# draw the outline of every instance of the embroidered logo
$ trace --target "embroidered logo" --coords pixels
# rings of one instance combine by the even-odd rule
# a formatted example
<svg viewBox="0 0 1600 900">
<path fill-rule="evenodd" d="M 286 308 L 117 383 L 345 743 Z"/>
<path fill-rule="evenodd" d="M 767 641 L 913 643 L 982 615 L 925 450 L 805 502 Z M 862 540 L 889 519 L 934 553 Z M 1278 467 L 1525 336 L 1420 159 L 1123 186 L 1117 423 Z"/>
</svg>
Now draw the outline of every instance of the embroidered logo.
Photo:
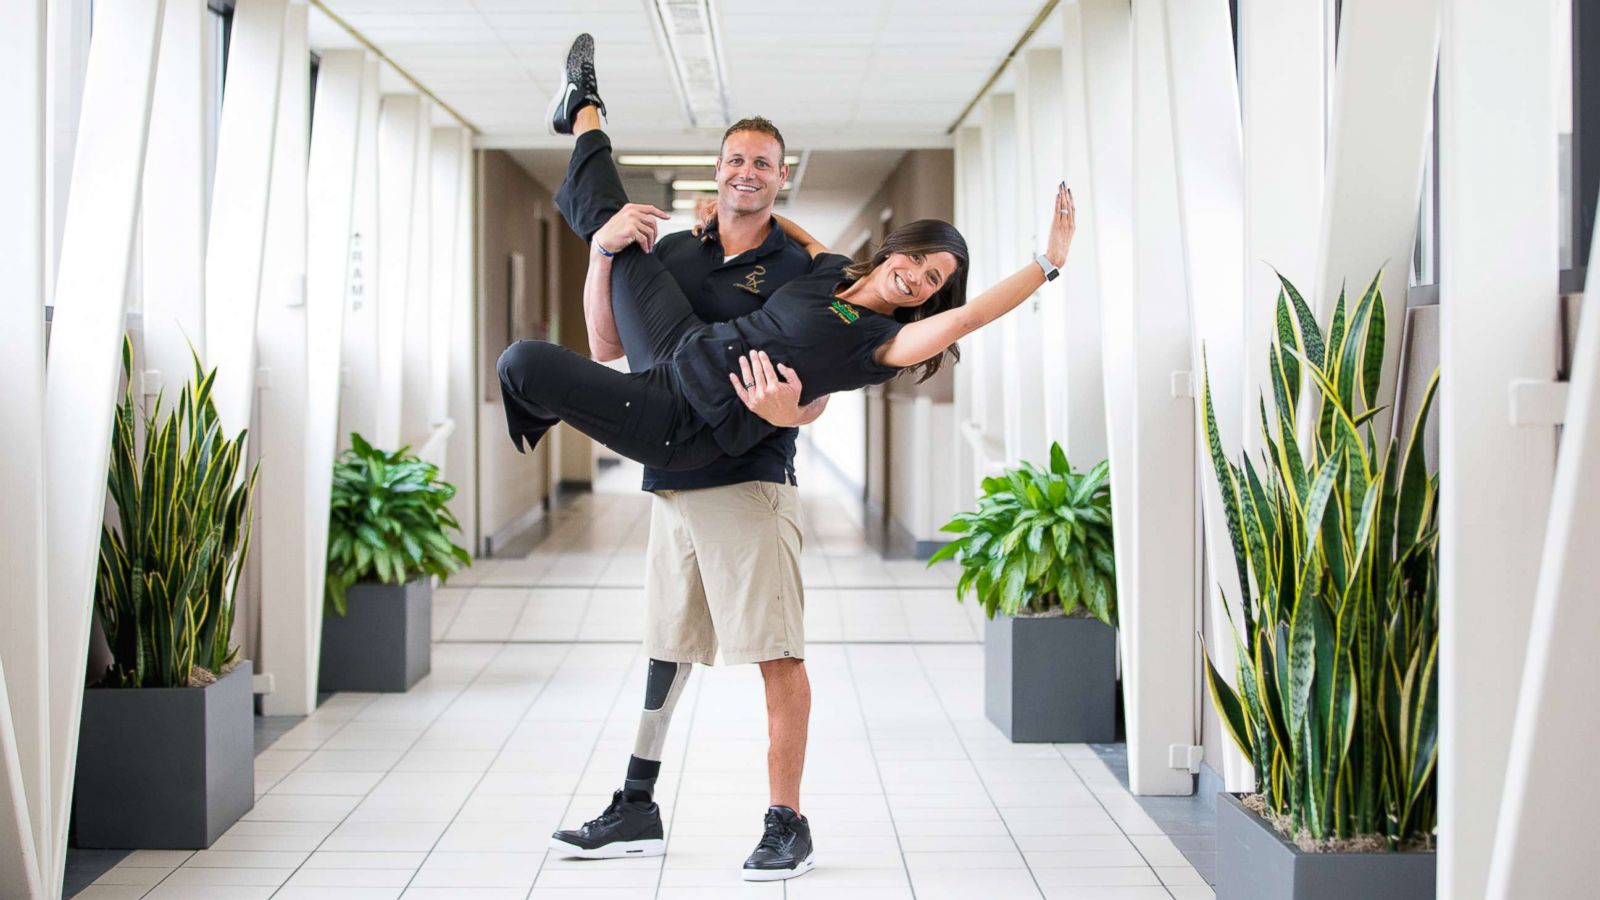
<svg viewBox="0 0 1600 900">
<path fill-rule="evenodd" d="M 839 300 L 831 302 L 830 309 L 847 324 L 852 324 L 859 319 L 859 312 L 849 305 Z"/>
<path fill-rule="evenodd" d="M 765 267 L 761 265 L 757 265 L 746 276 L 744 282 L 735 284 L 735 287 L 756 295 L 760 295 L 760 287 L 764 281 L 758 276 L 763 276 L 767 273 Z"/>
</svg>

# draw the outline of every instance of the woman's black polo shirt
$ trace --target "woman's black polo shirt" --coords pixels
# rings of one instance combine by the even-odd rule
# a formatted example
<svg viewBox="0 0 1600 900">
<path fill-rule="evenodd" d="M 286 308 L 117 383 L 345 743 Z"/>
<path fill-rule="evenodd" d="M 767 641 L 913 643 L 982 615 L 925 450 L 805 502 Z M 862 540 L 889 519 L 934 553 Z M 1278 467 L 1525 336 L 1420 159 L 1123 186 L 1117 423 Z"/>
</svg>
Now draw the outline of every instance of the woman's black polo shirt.
<svg viewBox="0 0 1600 900">
<path fill-rule="evenodd" d="M 757 312 L 779 287 L 809 272 L 813 262 L 806 252 L 774 225 L 761 245 L 725 262 L 721 243 L 714 239 L 704 240 L 685 231 L 663 237 L 653 250 L 686 295 L 694 312 L 705 322 L 724 322 Z M 771 433 L 741 456 L 726 458 L 697 470 L 669 471 L 646 467 L 642 486 L 645 491 L 711 488 L 752 481 L 795 484 L 794 468 L 796 428 L 783 428 Z M 724 384 L 730 397 L 736 398 L 724 374 Z"/>
</svg>

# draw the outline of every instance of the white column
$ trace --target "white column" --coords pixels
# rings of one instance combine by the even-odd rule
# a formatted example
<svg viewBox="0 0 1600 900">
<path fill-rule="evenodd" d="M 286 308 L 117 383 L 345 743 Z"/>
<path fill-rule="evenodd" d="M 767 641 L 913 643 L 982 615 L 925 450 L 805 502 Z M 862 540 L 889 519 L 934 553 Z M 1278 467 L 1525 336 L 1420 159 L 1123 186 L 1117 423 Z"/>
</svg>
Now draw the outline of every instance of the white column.
<svg viewBox="0 0 1600 900">
<path fill-rule="evenodd" d="M 424 98 L 421 104 L 415 148 L 417 156 L 413 174 L 411 237 L 409 250 L 401 378 L 401 442 L 418 449 L 428 443 L 432 428 L 429 416 L 431 357 L 432 260 L 433 217 L 432 198 L 432 103 Z"/>
<path fill-rule="evenodd" d="M 340 392 L 338 447 L 347 448 L 352 431 L 373 439 L 376 426 L 375 396 L 377 376 L 379 272 L 378 267 L 378 142 L 381 99 L 379 88 L 381 62 L 371 58 L 365 63 L 355 175 L 349 277 L 346 300 Z"/>
<path fill-rule="evenodd" d="M 1592 889 L 1592 876 L 1585 860 L 1593 845 L 1594 826 L 1591 813 L 1600 798 L 1594 779 L 1588 777 L 1591 749 L 1600 738 L 1600 720 L 1591 688 L 1600 682 L 1600 656 L 1594 652 L 1593 637 L 1600 632 L 1600 607 L 1594 603 L 1594 585 L 1600 582 L 1600 509 L 1593 501 L 1600 493 L 1600 316 L 1592 304 L 1580 323 L 1553 486 L 1552 499 L 1530 625 L 1527 658 L 1512 729 L 1507 774 L 1489 868 L 1487 896 L 1501 900 L 1527 896 L 1580 897 Z M 1589 259 L 1600 259 L 1592 247 Z"/>
<path fill-rule="evenodd" d="M 44 516 L 44 418 L 45 184 L 46 118 L 45 114 L 46 4 L 41 0 L 7 4 L 0 12 L 0 58 L 4 58 L 6 90 L 0 92 L 0 119 L 9 125 L 0 144 L 0 195 L 12 199 L 0 209 L 0 272 L 6 273 L 6 327 L 0 330 L 0 378 L 8 388 L 0 398 L 0 433 L 7 435 L 5 462 L 0 473 L 0 574 L 7 586 L 0 594 L 0 663 L 0 779 L 0 895 L 44 898 L 43 873 L 52 871 L 48 853 L 51 847 L 48 721 Z"/>
<path fill-rule="evenodd" d="M 1175 376 L 1190 371 L 1190 334 L 1180 228 L 1163 9 L 1160 0 L 1135 0 L 1133 7 L 1133 192 L 1134 258 L 1130 332 L 1133 343 L 1133 382 L 1129 391 L 1134 408 L 1132 497 L 1135 511 L 1128 519 L 1136 570 L 1133 595 L 1121 597 L 1122 622 L 1132 648 L 1130 665 L 1124 668 L 1130 787 L 1138 794 L 1189 794 L 1194 786 L 1188 769 L 1171 767 L 1171 747 L 1195 744 L 1195 609 L 1197 596 L 1194 413 L 1191 400 L 1174 389 Z"/>
<path fill-rule="evenodd" d="M 955 134 L 955 223 L 968 243 L 969 253 L 975 254 L 969 265 L 969 296 L 975 292 L 979 283 L 978 243 L 983 226 L 980 212 L 983 206 L 982 135 L 979 127 L 963 126 Z M 979 385 L 982 356 L 977 340 L 969 340 L 963 350 L 963 360 L 954 369 L 955 433 L 948 437 L 956 443 L 957 470 L 960 480 L 956 496 L 964 503 L 977 496 L 981 477 L 977 470 L 978 456 L 965 434 L 977 432 L 980 413 Z"/>
<path fill-rule="evenodd" d="M 356 163 L 363 116 L 364 80 L 369 71 L 363 50 L 328 50 L 321 54 L 306 183 L 306 403 L 305 434 L 306 501 L 305 506 L 306 580 L 303 630 L 306 670 L 304 694 L 285 697 L 284 702 L 302 702 L 314 709 L 320 646 L 322 601 L 325 584 L 331 476 L 338 440 L 341 351 L 351 260 L 352 213 L 356 188 Z M 275 693 L 285 693 L 281 679 Z"/>
<path fill-rule="evenodd" d="M 320 628 L 320 606 L 307 596 L 310 569 L 323 567 L 325 560 L 311 557 L 307 529 L 312 514 L 308 502 L 314 474 L 307 470 L 307 425 L 309 413 L 307 290 L 307 153 L 309 70 L 306 5 L 290 2 L 284 22 L 273 159 L 255 340 L 260 372 L 257 444 L 262 462 L 255 503 L 261 517 L 254 548 L 261 561 L 259 670 L 274 677 L 274 691 L 261 697 L 264 715 L 309 715 L 315 708 L 317 659 L 311 652 Z"/>
<path fill-rule="evenodd" d="M 1239 6 L 1239 50 L 1241 74 L 1244 179 L 1243 330 L 1238 386 L 1242 404 L 1237 441 L 1252 458 L 1265 449 L 1257 419 L 1258 401 L 1270 387 L 1266 353 L 1275 332 L 1275 300 L 1280 287 L 1275 269 L 1307 291 L 1314 286 L 1326 139 L 1326 4 L 1320 0 L 1242 0 Z M 1228 791 L 1245 791 L 1254 786 L 1254 772 L 1243 754 L 1225 738 L 1222 774 Z M 1228 631 L 1215 632 L 1213 658 L 1223 675 L 1231 679 L 1237 665 Z"/>
<path fill-rule="evenodd" d="M 48 601 L 51 843 L 47 884 L 62 882 L 97 561 L 113 411 L 117 398 L 126 295 L 148 128 L 163 3 L 159 0 L 130 0 L 101 7 L 87 69 L 72 182 L 65 216 L 46 377 L 44 432 L 47 470 L 45 490 Z"/>
<path fill-rule="evenodd" d="M 1016 246 L 1001 249 L 998 258 L 1005 268 L 1013 270 L 1044 250 L 1054 214 L 1054 196 L 1063 179 L 1061 56 L 1059 49 L 1027 49 L 1016 59 L 1019 154 L 1017 209 L 1019 233 Z M 1014 330 L 1018 354 L 1007 361 L 1018 372 L 1018 458 L 1047 465 L 1050 440 L 1060 436 L 1065 416 L 1066 347 L 1062 346 L 1060 320 L 1063 310 L 1063 282 L 1059 279 L 1045 284 L 1033 297 L 1004 318 Z M 1084 460 L 1072 459 L 1080 467 L 1087 465 Z"/>
<path fill-rule="evenodd" d="M 1132 330 L 1133 278 L 1132 105 L 1131 19 L 1129 5 L 1121 0 L 1082 0 L 1077 5 L 1081 52 L 1074 54 L 1071 43 L 1065 46 L 1064 60 L 1081 59 L 1084 105 L 1086 190 L 1074 189 L 1079 221 L 1075 244 L 1094 260 L 1094 290 L 1101 325 L 1105 426 L 1111 478 L 1119 597 L 1128 598 L 1136 594 L 1136 542 L 1132 540 L 1134 480 Z M 1131 662 L 1132 644 L 1126 627 L 1120 633 L 1124 668 Z M 1069 291 L 1076 293 L 1086 274 L 1068 266 Z"/>
<path fill-rule="evenodd" d="M 1078 215 L 1078 229 L 1069 261 L 1061 276 L 1060 297 L 1044 307 L 1044 330 L 1063 347 L 1062 394 L 1058 425 L 1051 427 L 1051 438 L 1060 438 L 1072 463 L 1086 469 L 1108 456 L 1100 306 L 1101 301 L 1096 229 L 1087 224 L 1096 213 L 1091 173 L 1090 126 L 1088 91 L 1089 51 L 1085 44 L 1083 10 L 1076 4 L 1061 6 L 1058 16 L 1062 37 L 1060 106 L 1063 141 L 1062 174 L 1072 191 Z M 1046 378 L 1055 378 L 1047 365 Z"/>
<path fill-rule="evenodd" d="M 227 67 L 227 83 L 217 141 L 217 156 L 206 252 L 205 285 L 206 366 L 218 369 L 213 394 L 225 432 L 235 433 L 249 424 L 256 380 L 256 324 L 258 304 L 263 287 L 262 265 L 267 217 L 268 194 L 272 170 L 286 0 L 240 0 L 235 9 Z"/>
<path fill-rule="evenodd" d="M 199 0 L 166 3 L 142 192 L 141 224 L 143 323 L 143 358 L 148 369 L 160 374 L 157 380 L 171 399 L 193 372 L 193 351 L 205 356 L 204 294 L 206 225 L 205 84 L 203 42 L 206 8 Z"/>
<path fill-rule="evenodd" d="M 1015 205 L 1017 177 L 1016 117 L 1014 95 L 998 92 L 985 99 L 983 120 L 985 192 L 984 238 L 982 250 L 985 268 L 984 288 L 992 285 L 1008 274 L 1001 255 L 1018 245 Z M 1016 425 L 1017 372 L 1007 365 L 1017 342 L 1012 327 L 1003 320 L 998 328 L 979 330 L 975 343 L 984 360 L 979 369 L 981 400 L 980 406 L 982 441 L 978 448 L 987 474 L 1014 461 L 1020 440 Z"/>
<path fill-rule="evenodd" d="M 465 162 L 464 129 L 457 127 L 432 129 L 432 150 L 431 205 L 432 217 L 429 320 L 428 329 L 428 362 L 426 416 L 430 428 L 438 427 L 448 418 L 451 341 L 451 323 L 455 308 L 458 279 L 455 257 L 458 250 L 457 231 L 463 225 L 462 212 L 457 195 L 462 186 L 460 175 Z"/>
<path fill-rule="evenodd" d="M 472 216 L 474 207 L 474 158 L 471 133 L 463 131 L 458 135 L 460 164 L 457 169 L 456 216 L 454 267 L 445 361 L 448 369 L 447 415 L 455 424 L 448 439 L 444 473 L 446 478 L 458 490 L 450 508 L 463 527 L 457 544 L 470 549 L 480 546 L 477 528 L 477 452 L 478 366 L 476 331 Z"/>
<path fill-rule="evenodd" d="M 1459 0 L 1444 7 L 1440 77 L 1440 453 L 1440 576 L 1439 893 L 1446 898 L 1484 896 L 1529 634 L 1530 598 L 1535 596 L 1552 496 L 1556 433 L 1551 425 L 1515 424 L 1508 410 L 1512 383 L 1520 378 L 1548 382 L 1555 377 L 1558 325 L 1558 193 L 1555 149 L 1554 0 L 1529 0 L 1512 8 L 1482 0 Z M 1575 789 L 1586 777 L 1580 768 L 1559 773 Z M 1576 796 L 1564 791 L 1556 808 L 1576 809 Z M 1563 896 L 1521 886 L 1518 896 Z"/>
<path fill-rule="evenodd" d="M 1195 443 L 1208 567 L 1203 586 L 1217 630 L 1211 636 L 1220 670 L 1231 676 L 1234 657 L 1225 623 L 1243 619 L 1228 616 L 1225 603 L 1239 604 L 1242 576 L 1231 542 L 1219 483 L 1212 463 L 1205 414 L 1202 372 L 1209 372 L 1211 407 L 1223 455 L 1231 462 L 1239 458 L 1244 423 L 1258 420 L 1243 407 L 1244 323 L 1243 216 L 1244 191 L 1239 99 L 1232 31 L 1227 5 L 1193 0 L 1166 0 L 1166 41 L 1183 257 L 1191 332 L 1191 381 L 1195 414 Z M 1221 757 L 1224 772 L 1243 773 L 1246 761 L 1236 745 L 1224 740 Z"/>
<path fill-rule="evenodd" d="M 410 289 L 410 261 L 417 147 L 422 110 L 418 95 L 389 94 L 382 97 L 378 137 L 378 200 L 377 283 L 376 374 L 352 372 L 352 402 L 370 402 L 375 410 L 372 433 L 364 435 L 376 445 L 388 450 L 398 449 L 402 441 L 402 383 L 405 355 L 406 314 Z"/>
<path fill-rule="evenodd" d="M 1330 317 L 1342 285 L 1348 282 L 1356 300 L 1381 266 L 1386 268 L 1380 287 L 1384 295 L 1386 319 L 1394 338 L 1388 341 L 1378 397 L 1393 398 L 1408 285 L 1408 261 L 1413 251 L 1438 39 L 1439 0 L 1347 0 L 1343 4 L 1336 62 L 1317 273 L 1312 291 L 1302 290 L 1324 323 Z M 1389 433 L 1390 419 L 1387 410 L 1374 419 L 1377 434 Z M 1301 421 L 1308 434 L 1316 419 L 1308 414 Z"/>
</svg>

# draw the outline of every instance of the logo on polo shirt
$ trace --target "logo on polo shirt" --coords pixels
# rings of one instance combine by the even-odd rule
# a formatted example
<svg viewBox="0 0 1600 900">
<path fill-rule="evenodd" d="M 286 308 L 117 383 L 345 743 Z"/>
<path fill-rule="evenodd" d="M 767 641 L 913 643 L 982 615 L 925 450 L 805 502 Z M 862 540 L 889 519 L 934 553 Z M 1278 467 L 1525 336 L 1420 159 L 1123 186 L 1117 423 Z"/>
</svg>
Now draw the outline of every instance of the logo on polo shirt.
<svg viewBox="0 0 1600 900">
<path fill-rule="evenodd" d="M 849 305 L 839 300 L 835 300 L 830 305 L 830 309 L 847 324 L 854 324 L 859 318 L 859 312 Z"/>
<path fill-rule="evenodd" d="M 735 287 L 756 295 L 760 295 L 760 287 L 763 282 L 758 276 L 762 276 L 766 274 L 766 268 L 762 265 L 757 265 L 746 276 L 744 282 L 735 284 Z"/>
</svg>

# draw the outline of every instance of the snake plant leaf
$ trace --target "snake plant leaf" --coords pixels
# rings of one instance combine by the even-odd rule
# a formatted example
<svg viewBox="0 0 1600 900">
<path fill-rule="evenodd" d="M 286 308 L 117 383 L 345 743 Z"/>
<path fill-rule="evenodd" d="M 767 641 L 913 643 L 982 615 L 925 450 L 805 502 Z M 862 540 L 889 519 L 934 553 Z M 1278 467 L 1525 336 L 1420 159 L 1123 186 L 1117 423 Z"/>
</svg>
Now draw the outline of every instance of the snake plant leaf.
<svg viewBox="0 0 1600 900">
<path fill-rule="evenodd" d="M 1280 286 L 1275 307 L 1277 334 L 1277 344 L 1286 347 L 1299 348 L 1299 340 L 1294 321 L 1290 311 L 1285 290 Z M 1297 363 L 1291 358 L 1286 361 L 1283 372 L 1288 395 L 1298 397 L 1301 388 Z"/>
<path fill-rule="evenodd" d="M 1384 272 L 1380 269 L 1368 289 L 1374 301 L 1366 326 L 1366 340 L 1362 355 L 1362 366 L 1361 381 L 1363 402 L 1368 409 L 1375 407 L 1380 384 L 1386 336 L 1386 310 L 1379 285 Z"/>
<path fill-rule="evenodd" d="M 1226 730 L 1240 750 L 1248 757 L 1253 756 L 1253 746 L 1242 706 L 1238 696 L 1219 674 L 1208 653 L 1205 656 L 1205 668 L 1207 684 Z"/>
<path fill-rule="evenodd" d="M 1428 488 L 1428 477 L 1423 456 L 1423 425 L 1429 413 L 1438 387 L 1439 377 L 1436 371 L 1425 390 L 1423 400 L 1413 426 L 1407 447 L 1400 488 L 1398 515 L 1397 539 L 1401 541 L 1414 541 L 1420 533 L 1420 527 L 1424 519 L 1422 515 Z"/>
</svg>

